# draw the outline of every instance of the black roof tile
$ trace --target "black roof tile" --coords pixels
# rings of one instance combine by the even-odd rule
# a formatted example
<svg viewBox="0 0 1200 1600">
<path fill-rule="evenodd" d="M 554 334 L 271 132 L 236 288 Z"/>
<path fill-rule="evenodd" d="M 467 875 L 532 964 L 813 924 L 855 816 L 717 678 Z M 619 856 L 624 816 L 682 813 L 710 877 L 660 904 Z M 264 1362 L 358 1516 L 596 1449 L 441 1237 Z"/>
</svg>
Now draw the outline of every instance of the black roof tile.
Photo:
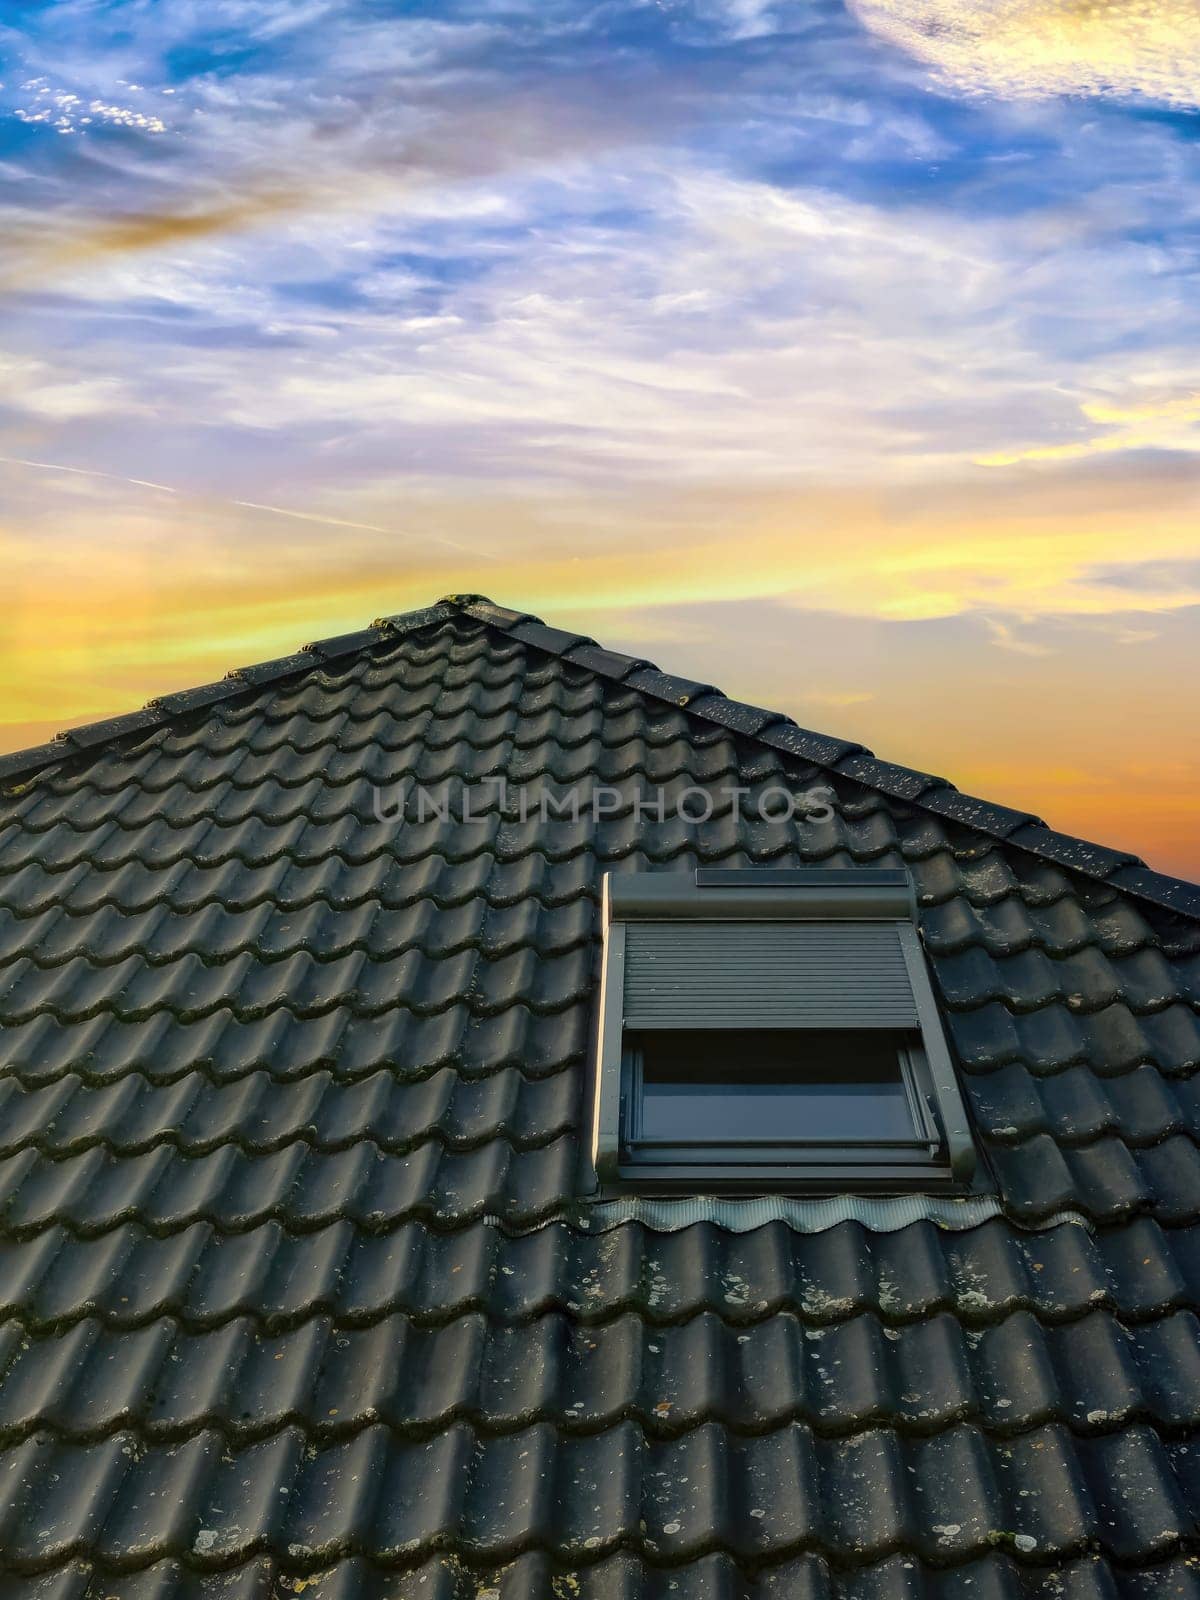
<svg viewBox="0 0 1200 1600">
<path fill-rule="evenodd" d="M 302 650 L 324 659 L 332 659 L 355 654 L 381 642 L 385 634 L 385 629 L 373 624 L 368 628 L 315 641 L 305 645 Z"/>
<path fill-rule="evenodd" d="M 584 635 L 571 633 L 548 625 L 539 621 L 529 620 L 514 625 L 511 630 L 512 636 L 525 645 L 557 655 L 565 656 L 577 646 L 595 645 L 595 641 Z"/>
<path fill-rule="evenodd" d="M 426 1439 L 406 1437 L 381 1422 L 321 1447 L 294 1425 L 240 1448 L 206 1428 L 175 1444 L 148 1443 L 128 1428 L 86 1444 L 43 1433 L 13 1447 L 14 1470 L 0 1492 L 0 1535 L 16 1570 L 45 1571 L 91 1549 L 101 1561 L 141 1566 L 175 1555 L 204 1570 L 266 1554 L 317 1568 L 351 1554 L 395 1564 L 460 1544 L 478 1560 L 501 1562 L 536 1548 L 554 1561 L 588 1563 L 623 1546 L 656 1563 L 682 1563 L 721 1548 L 740 1563 L 774 1561 L 802 1552 L 853 1551 L 858 1565 L 880 1560 L 897 1550 L 939 1567 L 982 1558 L 998 1546 L 1045 1564 L 1097 1550 L 1125 1565 L 1179 1553 L 1190 1531 L 1186 1456 L 1146 1425 L 1079 1440 L 1058 1424 L 1035 1429 L 999 1445 L 968 1423 L 914 1440 L 879 1428 L 828 1441 L 800 1423 L 740 1438 L 709 1422 L 670 1440 L 650 1437 L 630 1419 L 592 1436 L 575 1437 L 542 1422 L 496 1436 L 458 1419 Z"/>
<path fill-rule="evenodd" d="M 1200 918 L 1200 885 L 1190 884 L 1153 871 L 1138 862 L 1129 862 L 1108 875 L 1113 886 L 1137 895 L 1144 895 L 1190 919 Z"/>
<path fill-rule="evenodd" d="M 665 673 L 653 666 L 644 666 L 623 679 L 625 685 L 643 694 L 683 707 L 714 692 L 711 685 L 702 684 L 694 680 Z"/>
<path fill-rule="evenodd" d="M 502 628 L 510 629 L 523 623 L 540 624 L 541 619 L 497 604 L 483 596 L 470 595 L 466 596 L 447 596 L 442 603 L 458 609 L 480 622 Z"/>
<path fill-rule="evenodd" d="M 469 1310 L 446 1325 L 420 1324 L 397 1312 L 362 1327 L 336 1327 L 325 1314 L 272 1334 L 244 1315 L 200 1332 L 165 1315 L 126 1329 L 86 1319 L 34 1342 L 12 1323 L 0 1335 L 0 1435 L 10 1446 L 43 1431 L 85 1443 L 126 1427 L 149 1441 L 180 1442 L 203 1428 L 216 1428 L 240 1445 L 298 1426 L 318 1446 L 352 1437 L 378 1422 L 412 1439 L 428 1438 L 460 1419 L 487 1436 L 545 1423 L 563 1435 L 585 1437 L 631 1418 L 648 1438 L 668 1441 L 715 1422 L 733 1439 L 802 1422 L 816 1437 L 847 1439 L 880 1425 L 917 1440 L 970 1421 L 989 1439 L 1013 1438 L 1052 1423 L 1082 1437 L 1100 1437 L 1136 1423 L 1167 1430 L 1200 1426 L 1200 1325 L 1192 1312 L 1178 1312 L 1125 1330 L 1101 1310 L 1049 1329 L 1022 1310 L 974 1334 L 946 1311 L 896 1329 L 867 1314 L 819 1329 L 786 1312 L 740 1328 L 705 1310 L 687 1322 L 657 1327 L 629 1311 L 604 1324 L 582 1325 L 558 1310 L 507 1326 L 492 1324 L 480 1310 Z"/>
<path fill-rule="evenodd" d="M 499 1565 L 433 1553 L 415 1566 L 399 1568 L 351 1556 L 322 1567 L 261 1556 L 227 1569 L 196 1570 L 170 1558 L 119 1576 L 122 1600 L 161 1600 L 165 1594 L 187 1600 L 260 1600 L 265 1593 L 283 1597 L 316 1591 L 327 1600 L 557 1600 L 628 1600 L 632 1594 L 650 1600 L 907 1600 L 1195 1600 L 1200 1591 L 1199 1565 L 1193 1557 L 1170 1557 L 1140 1570 L 1113 1569 L 1092 1553 L 1045 1567 L 1032 1567 L 999 1550 L 951 1570 L 923 1568 L 902 1552 L 856 1569 L 842 1570 L 815 1554 L 800 1554 L 752 1568 L 718 1551 L 681 1566 L 658 1566 L 620 1549 L 586 1562 L 555 1563 L 545 1552 L 531 1550 Z M 102 1600 L 114 1592 L 112 1569 L 75 1561 L 50 1575 L 0 1578 L 3 1600 Z"/>
<path fill-rule="evenodd" d="M 610 678 L 621 681 L 637 669 L 648 668 L 655 670 L 652 663 L 598 646 L 593 642 L 573 644 L 563 652 L 564 659 L 604 678 Z"/>
<path fill-rule="evenodd" d="M 1011 842 L 1066 867 L 1075 869 L 1102 879 L 1110 878 L 1118 869 L 1128 866 L 1140 867 L 1142 863 L 1136 857 L 1047 829 L 1035 823 L 1029 823 L 1024 828 L 1016 830 L 1010 837 Z"/>
<path fill-rule="evenodd" d="M 780 720 L 769 724 L 760 729 L 756 736 L 768 745 L 824 767 L 831 767 L 860 752 L 861 746 L 801 728 L 789 721 Z"/>
<path fill-rule="evenodd" d="M 86 749 L 125 737 L 129 734 L 143 732 L 161 726 L 165 719 L 166 712 L 158 707 L 149 707 L 102 721 L 71 728 L 57 736 L 73 746 Z"/>
<path fill-rule="evenodd" d="M 837 760 L 836 767 L 840 773 L 901 799 L 914 800 L 933 789 L 951 787 L 945 779 L 883 761 L 864 750 L 854 750 Z"/>
<path fill-rule="evenodd" d="M 946 1312 L 964 1328 L 968 1344 L 1006 1317 L 1025 1310 L 1048 1328 L 1103 1312 L 1131 1330 L 1165 1315 L 1194 1308 L 1200 1287 L 1200 1258 L 1189 1230 L 1167 1229 L 1145 1217 L 1097 1235 L 1065 1222 L 1025 1235 L 998 1221 L 958 1234 L 939 1233 L 930 1223 L 914 1224 L 896 1234 L 871 1234 L 854 1222 L 815 1235 L 798 1235 L 777 1222 L 739 1236 L 699 1223 L 675 1234 L 655 1235 L 632 1223 L 593 1237 L 557 1223 L 512 1237 L 483 1221 L 447 1232 L 414 1219 L 380 1231 L 344 1219 L 296 1233 L 271 1220 L 231 1234 L 199 1221 L 172 1232 L 151 1233 L 138 1222 L 122 1223 L 93 1238 L 56 1223 L 22 1244 L 10 1239 L 2 1245 L 4 1313 L 35 1334 L 56 1334 L 91 1316 L 107 1327 L 132 1329 L 164 1315 L 197 1332 L 244 1316 L 265 1332 L 282 1332 L 327 1314 L 338 1328 L 366 1326 L 400 1313 L 422 1326 L 440 1326 L 477 1310 L 494 1326 L 510 1326 L 557 1311 L 581 1326 L 598 1327 L 632 1313 L 656 1329 L 685 1324 L 707 1311 L 741 1331 L 790 1314 L 815 1331 L 874 1315 L 891 1334 Z"/>
<path fill-rule="evenodd" d="M 0 784 L 7 784 L 13 779 L 51 764 L 60 762 L 72 754 L 72 749 L 60 735 L 54 740 L 39 746 L 21 750 L 0 756 Z"/>
<path fill-rule="evenodd" d="M 442 599 L 430 606 L 376 619 L 371 625 L 397 635 L 404 635 L 422 630 L 449 619 L 460 610 L 460 603 Z"/>
<path fill-rule="evenodd" d="M 1045 827 L 1040 821 L 1029 814 L 970 796 L 948 786 L 933 789 L 922 798 L 922 805 L 938 814 L 1000 838 L 1008 838 L 1019 828 L 1028 825 Z"/>
<path fill-rule="evenodd" d="M 0 1594 L 272 1597 L 294 1593 L 528 1600 L 1144 1600 L 1195 1591 L 1194 1451 L 1199 1448 L 1200 919 L 1189 887 L 692 682 L 469 595 L 440 601 L 0 764 L 0 1248 Z M 776 1220 L 739 1233 L 710 1222 L 658 1234 L 634 1220 L 596 1230 L 576 1201 L 604 871 L 765 863 L 910 866 L 929 953 L 1001 1214 L 960 1232 L 924 1221 L 887 1233 L 850 1221 L 807 1235 Z M 823 784 L 833 817 L 762 820 L 756 804 L 768 788 Z M 604 816 L 541 810 L 540 794 L 611 790 Z M 414 786 L 448 784 L 450 808 L 419 816 Z M 714 801 L 707 821 L 678 816 L 676 801 L 697 789 Z M 486 791 L 464 819 L 462 788 L 503 775 L 509 792 Z M 658 785 L 669 798 L 661 818 L 639 804 Z"/>
<path fill-rule="evenodd" d="M 737 734 L 756 735 L 769 725 L 781 723 L 790 724 L 791 719 L 782 716 L 778 713 L 748 704 L 731 700 L 718 692 L 714 691 L 693 702 L 690 708 L 694 714 L 700 714 Z"/>
<path fill-rule="evenodd" d="M 257 686 L 290 676 L 318 664 L 323 655 L 314 646 L 306 646 L 301 650 L 284 657 L 235 669 L 230 673 L 225 685 L 226 695 L 212 694 L 213 700 L 227 697 L 245 685 Z M 166 710 L 190 708 L 187 702 L 175 707 L 168 705 L 166 701 L 153 702 L 160 705 Z M 223 685 L 212 685 L 213 691 L 220 689 Z"/>
</svg>

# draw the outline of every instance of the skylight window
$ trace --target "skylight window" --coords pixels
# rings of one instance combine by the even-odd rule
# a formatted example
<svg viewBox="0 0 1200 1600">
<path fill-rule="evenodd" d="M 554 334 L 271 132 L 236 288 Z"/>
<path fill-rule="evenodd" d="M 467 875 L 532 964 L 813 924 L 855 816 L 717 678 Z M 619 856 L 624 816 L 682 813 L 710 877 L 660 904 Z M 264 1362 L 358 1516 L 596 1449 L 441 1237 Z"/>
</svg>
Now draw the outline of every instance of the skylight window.
<svg viewBox="0 0 1200 1600">
<path fill-rule="evenodd" d="M 605 942 L 593 1153 L 602 1185 L 663 1191 L 720 1188 L 753 1190 L 962 1188 L 974 1174 L 975 1154 L 957 1078 L 939 1019 L 917 933 L 911 885 L 905 872 L 881 870 L 700 870 L 693 875 L 666 873 L 609 876 L 605 882 Z"/>
</svg>

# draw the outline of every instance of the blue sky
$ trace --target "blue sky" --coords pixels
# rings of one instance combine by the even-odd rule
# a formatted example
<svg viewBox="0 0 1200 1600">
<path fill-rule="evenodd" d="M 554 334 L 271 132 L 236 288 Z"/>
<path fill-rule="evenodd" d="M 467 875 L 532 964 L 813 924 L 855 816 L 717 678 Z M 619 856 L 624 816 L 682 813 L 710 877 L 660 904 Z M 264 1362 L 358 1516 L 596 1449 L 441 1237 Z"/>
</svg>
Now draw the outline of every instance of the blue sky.
<svg viewBox="0 0 1200 1600">
<path fill-rule="evenodd" d="M 1196 465 L 1200 446 L 1200 15 L 1192 0 L 820 0 L 411 5 L 290 0 L 68 0 L 5 7 L 0 35 L 1 278 L 8 305 L 0 348 L 0 546 L 12 588 L 0 642 L 12 688 L 4 726 L 11 745 L 237 663 L 458 587 L 487 590 L 867 742 L 1075 826 L 1191 864 L 1187 796 L 1200 776 L 1187 685 L 1200 667 Z M 47 618 L 69 624 L 70 644 L 45 659 Z"/>
</svg>

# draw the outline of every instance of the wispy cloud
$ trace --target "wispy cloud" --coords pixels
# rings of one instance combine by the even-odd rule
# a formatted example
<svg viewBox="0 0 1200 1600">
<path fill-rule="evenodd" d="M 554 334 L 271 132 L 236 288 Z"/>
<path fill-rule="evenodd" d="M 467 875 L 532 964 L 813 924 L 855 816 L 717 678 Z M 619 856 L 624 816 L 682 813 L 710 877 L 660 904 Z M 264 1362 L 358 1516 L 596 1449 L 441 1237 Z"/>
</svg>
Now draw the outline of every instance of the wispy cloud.
<svg viewBox="0 0 1200 1600">
<path fill-rule="evenodd" d="M 1157 597 L 1168 596 L 1177 601 L 1200 603 L 1200 559 L 1185 559 L 1175 561 L 1147 560 L 1128 560 L 1089 567 L 1082 575 L 1085 582 L 1116 591 L 1147 603 Z"/>
<path fill-rule="evenodd" d="M 1168 450 L 1187 454 L 1200 452 L 1200 392 L 1191 390 L 1183 395 L 1157 400 L 1135 399 L 1124 402 L 1084 401 L 1079 404 L 1079 415 L 1089 423 L 1105 425 L 1101 433 L 1084 432 L 1086 436 L 1054 443 L 1029 444 L 976 456 L 977 465 L 1002 468 L 1024 462 L 1059 462 L 1083 460 L 1091 456 L 1143 450 Z"/>
<path fill-rule="evenodd" d="M 1044 97 L 1057 94 L 1144 95 L 1163 102 L 1188 107 L 1200 106 L 1200 13 L 1191 0 L 1102 0 L 1094 5 L 1075 0 L 847 0 L 866 26 L 932 66 L 946 86 L 974 93 L 1013 97 Z"/>
<path fill-rule="evenodd" d="M 1013 624 L 994 617 L 984 617 L 983 621 L 991 637 L 992 643 L 998 647 L 1011 652 L 1036 658 L 1053 654 L 1053 648 L 1048 644 L 1019 634 Z"/>
<path fill-rule="evenodd" d="M 726 686 L 982 787 L 992 777 L 1015 803 L 1093 804 L 1081 774 L 1104 747 L 1112 705 L 1141 738 L 1167 737 L 1163 685 L 1196 679 L 1195 486 L 1200 330 L 1200 151 L 1182 107 L 1194 82 L 1191 1 L 1081 7 L 1068 0 L 862 0 L 856 7 L 806 0 L 505 0 L 380 7 L 371 0 L 213 0 L 206 5 L 67 0 L 0 16 L 0 46 L 16 68 L 0 87 L 1 273 L 7 292 L 0 385 L 4 462 L 0 644 L 12 726 L 102 712 L 446 590 L 479 588 L 706 675 L 736 620 Z M 1180 838 L 1185 773 L 1159 803 L 1164 837 Z M 999 737 L 1025 749 L 1039 794 L 1021 794 L 1019 758 L 994 767 Z"/>
<path fill-rule="evenodd" d="M 112 258 L 170 249 L 263 223 L 299 207 L 303 199 L 312 197 L 297 188 L 264 186 L 256 191 L 184 211 L 166 210 L 156 213 L 133 213 L 113 218 L 84 211 L 55 215 L 51 226 L 26 220 L 7 229 L 0 264 L 0 289 L 32 288 Z"/>
<path fill-rule="evenodd" d="M 240 499 L 230 499 L 225 503 L 232 507 L 332 528 L 336 527 L 388 536 L 388 540 L 425 546 L 432 545 L 466 554 L 475 560 L 491 561 L 492 553 L 434 533 L 406 534 L 399 530 L 378 524 Z M 172 486 L 141 478 L 122 476 L 98 470 L 16 457 L 0 456 L 0 464 L 37 471 L 122 485 L 200 501 L 207 509 L 212 507 L 213 499 L 191 495 Z"/>
</svg>

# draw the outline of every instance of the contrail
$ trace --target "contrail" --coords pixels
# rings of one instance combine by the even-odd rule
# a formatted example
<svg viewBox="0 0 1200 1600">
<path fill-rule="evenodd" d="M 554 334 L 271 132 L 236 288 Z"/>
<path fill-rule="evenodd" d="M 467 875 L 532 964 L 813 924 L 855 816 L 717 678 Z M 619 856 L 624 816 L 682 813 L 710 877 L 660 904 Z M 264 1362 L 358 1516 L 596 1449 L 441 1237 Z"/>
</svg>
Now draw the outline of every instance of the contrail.
<svg viewBox="0 0 1200 1600">
<path fill-rule="evenodd" d="M 393 537 L 413 537 L 382 526 L 335 518 L 259 503 L 237 500 L 228 503 L 236 506 L 285 517 L 316 523 L 384 534 Z M 481 556 L 489 560 L 498 559 L 491 552 L 477 551 L 468 546 L 438 535 L 426 534 L 425 538 L 429 541 L 477 558 Z"/>
<path fill-rule="evenodd" d="M 52 463 L 23 458 L 0 456 L 0 463 L 21 466 L 39 470 L 102 478 L 152 489 L 174 495 L 180 493 L 175 488 L 148 480 L 121 476 L 96 469 L 84 469 L 72 466 Z"/>
<path fill-rule="evenodd" d="M 380 525 L 369 524 L 255 502 L 222 499 L 218 503 L 327 526 L 347 528 L 378 533 L 395 539 L 421 540 L 448 548 L 476 559 L 498 560 L 493 552 L 473 549 L 468 545 L 431 533 L 416 535 Z M 0 463 L 44 471 L 93 477 L 150 489 L 202 503 L 204 498 L 170 486 L 148 480 L 109 473 L 98 469 L 86 469 L 68 465 L 0 455 Z"/>
</svg>

